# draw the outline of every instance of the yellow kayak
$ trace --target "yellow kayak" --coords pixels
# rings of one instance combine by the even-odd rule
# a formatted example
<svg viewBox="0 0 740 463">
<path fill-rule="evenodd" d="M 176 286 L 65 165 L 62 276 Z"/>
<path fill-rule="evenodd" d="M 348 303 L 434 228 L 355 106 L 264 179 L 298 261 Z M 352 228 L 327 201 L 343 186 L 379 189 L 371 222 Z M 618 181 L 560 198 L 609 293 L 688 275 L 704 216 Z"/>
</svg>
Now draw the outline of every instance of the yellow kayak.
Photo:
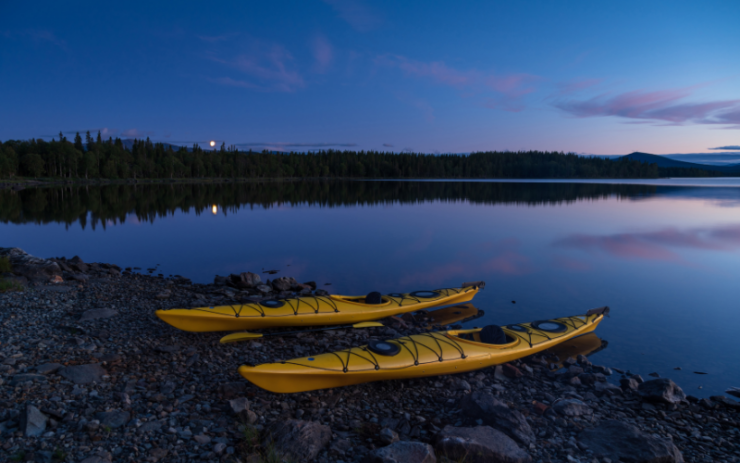
<svg viewBox="0 0 740 463">
<path fill-rule="evenodd" d="M 413 378 L 466 372 L 508 362 L 534 354 L 567 340 L 593 331 L 609 311 L 608 307 L 591 310 L 585 315 L 497 327 L 493 326 L 475 329 L 423 333 L 385 341 L 372 341 L 367 345 L 330 353 L 255 366 L 240 366 L 239 373 L 246 379 L 264 389 L 278 393 L 291 393 L 338 387 L 383 380 Z M 483 341 L 490 340 L 490 333 L 495 331 L 503 337 L 498 344 Z"/>
<path fill-rule="evenodd" d="M 303 296 L 291 298 L 265 300 L 253 303 L 200 308 L 159 310 L 155 314 L 165 322 L 181 330 L 195 332 L 228 331 L 281 327 L 350 324 L 373 320 L 436 306 L 466 302 L 470 301 L 479 291 L 480 286 L 474 285 L 460 288 L 439 289 L 432 291 L 417 291 L 410 293 L 393 293 L 381 296 L 377 304 L 365 304 L 365 296 Z"/>
</svg>

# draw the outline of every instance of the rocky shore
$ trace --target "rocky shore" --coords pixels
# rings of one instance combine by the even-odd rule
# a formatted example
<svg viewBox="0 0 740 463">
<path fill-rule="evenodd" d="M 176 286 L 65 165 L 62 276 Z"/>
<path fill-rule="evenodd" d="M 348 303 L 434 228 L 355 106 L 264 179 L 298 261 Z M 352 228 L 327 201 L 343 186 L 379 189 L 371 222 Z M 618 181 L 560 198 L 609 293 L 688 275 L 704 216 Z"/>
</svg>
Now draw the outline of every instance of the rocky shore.
<svg viewBox="0 0 740 463">
<path fill-rule="evenodd" d="M 277 395 L 255 387 L 236 374 L 239 364 L 267 362 L 330 351 L 424 330 L 424 314 L 384 320 L 385 328 L 338 330 L 220 345 L 220 333 L 186 333 L 164 324 L 153 314 L 156 309 L 237 303 L 241 300 L 321 292 L 310 281 L 303 285 L 288 277 L 262 281 L 259 275 L 247 273 L 216 278 L 213 285 L 194 284 L 182 277 L 166 278 L 102 263 L 86 263 L 79 259 L 36 259 L 16 249 L 0 248 L 12 265 L 13 273 L 2 275 L 25 289 L 0 293 L 0 461 L 67 462 L 298 462 L 605 462 L 740 462 L 740 402 L 721 396 L 699 399 L 687 395 L 669 379 L 643 380 L 591 362 L 585 357 L 558 359 L 547 353 L 471 373 L 404 381 L 390 381 L 306 393 Z"/>
</svg>

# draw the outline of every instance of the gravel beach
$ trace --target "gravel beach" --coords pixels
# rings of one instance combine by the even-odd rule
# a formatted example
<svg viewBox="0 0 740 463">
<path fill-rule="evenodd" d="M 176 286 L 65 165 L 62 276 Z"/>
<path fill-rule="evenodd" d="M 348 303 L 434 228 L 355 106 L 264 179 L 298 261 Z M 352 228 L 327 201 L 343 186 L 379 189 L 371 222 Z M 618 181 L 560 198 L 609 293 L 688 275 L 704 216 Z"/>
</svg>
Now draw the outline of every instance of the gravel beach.
<svg viewBox="0 0 740 463">
<path fill-rule="evenodd" d="M 561 360 L 547 353 L 471 373 L 404 381 L 389 381 L 298 394 L 273 394 L 250 384 L 236 373 L 242 363 L 255 364 L 344 349 L 375 339 L 385 339 L 424 331 L 424 314 L 383 320 L 385 327 L 328 331 L 220 345 L 221 333 L 187 333 L 162 323 L 154 314 L 156 309 L 231 304 L 257 297 L 282 297 L 319 291 L 314 283 L 299 284 L 288 276 L 258 283 L 246 274 L 216 277 L 213 285 L 194 284 L 182 277 L 169 278 L 109 264 L 84 263 L 80 258 L 37 259 L 14 248 L 0 248 L 0 256 L 9 257 L 14 272 L 3 275 L 25 289 L 0 293 L 0 461 L 69 462 L 248 462 L 271 461 L 364 462 L 665 462 L 740 462 L 740 403 L 723 395 L 700 399 L 687 395 L 668 378 L 645 379 L 592 363 L 584 355 Z"/>
</svg>

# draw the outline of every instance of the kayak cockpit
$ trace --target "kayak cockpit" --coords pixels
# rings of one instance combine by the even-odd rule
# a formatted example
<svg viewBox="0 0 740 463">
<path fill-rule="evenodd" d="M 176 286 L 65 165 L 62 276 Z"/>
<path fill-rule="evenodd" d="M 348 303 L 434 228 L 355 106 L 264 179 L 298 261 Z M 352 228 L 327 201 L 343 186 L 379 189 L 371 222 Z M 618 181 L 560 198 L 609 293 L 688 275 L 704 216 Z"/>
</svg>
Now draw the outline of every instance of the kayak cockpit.
<svg viewBox="0 0 740 463">
<path fill-rule="evenodd" d="M 447 335 L 457 341 L 469 343 L 481 346 L 485 346 L 491 348 L 509 348 L 517 346 L 521 341 L 518 337 L 514 337 L 508 334 L 497 325 L 487 325 L 486 327 L 466 330 L 458 330 L 448 331 Z"/>
</svg>

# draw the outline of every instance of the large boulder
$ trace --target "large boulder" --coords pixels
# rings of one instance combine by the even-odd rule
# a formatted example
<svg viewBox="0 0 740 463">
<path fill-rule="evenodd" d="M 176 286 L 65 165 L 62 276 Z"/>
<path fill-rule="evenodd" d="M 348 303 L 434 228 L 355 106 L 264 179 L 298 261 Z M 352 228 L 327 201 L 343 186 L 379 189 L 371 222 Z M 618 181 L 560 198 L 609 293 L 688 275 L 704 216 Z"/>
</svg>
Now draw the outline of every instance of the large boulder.
<svg viewBox="0 0 740 463">
<path fill-rule="evenodd" d="M 435 447 L 438 455 L 442 455 L 454 461 L 464 461 L 468 463 L 487 463 L 491 462 L 506 463 L 527 463 L 531 461 L 529 454 L 523 450 L 509 437 L 503 433 L 489 426 L 469 427 L 459 427 L 447 426 L 438 434 Z"/>
<path fill-rule="evenodd" d="M 573 417 L 576 416 L 589 415 L 593 414 L 593 409 L 583 402 L 577 399 L 560 399 L 553 404 L 552 407 L 555 411 L 561 415 Z"/>
<path fill-rule="evenodd" d="M 246 272 L 239 274 L 232 274 L 230 277 L 231 281 L 236 287 L 241 288 L 253 288 L 261 284 L 261 280 L 260 276 L 254 273 L 250 272 Z"/>
<path fill-rule="evenodd" d="M 66 379 L 78 384 L 86 384 L 94 382 L 100 382 L 103 376 L 107 375 L 107 371 L 98 364 L 89 364 L 85 365 L 81 365 L 69 366 L 59 370 L 58 374 Z"/>
<path fill-rule="evenodd" d="M 298 286 L 297 281 L 291 277 L 287 277 L 279 277 L 272 281 L 272 287 L 279 291 L 288 291 L 297 286 Z"/>
<path fill-rule="evenodd" d="M 686 401 L 686 395 L 681 388 L 668 378 L 660 378 L 644 382 L 639 385 L 638 391 L 644 399 L 655 402 L 672 403 L 677 403 Z"/>
<path fill-rule="evenodd" d="M 42 281 L 46 282 L 57 276 L 61 278 L 62 270 L 57 263 L 50 260 L 35 257 L 18 248 L 0 248 L 0 257 L 7 257 L 11 265 L 13 273 L 28 278 L 29 280 Z"/>
<path fill-rule="evenodd" d="M 41 435 L 46 429 L 48 418 L 39 409 L 32 405 L 27 404 L 21 416 L 20 425 L 20 429 L 25 437 L 37 436 Z"/>
<path fill-rule="evenodd" d="M 323 448 L 327 446 L 332 436 L 331 427 L 312 421 L 294 420 L 290 420 L 277 422 L 268 432 L 266 440 L 263 444 L 266 447 L 271 444 L 275 446 L 279 453 L 290 459 L 297 461 L 309 461 L 314 459 Z"/>
<path fill-rule="evenodd" d="M 397 441 L 388 446 L 377 449 L 372 452 L 367 460 L 370 463 L 436 463 L 437 460 L 435 456 L 433 447 L 428 444 L 420 442 L 402 441 Z"/>
<path fill-rule="evenodd" d="M 491 393 L 479 392 L 476 391 L 464 397 L 461 402 L 461 407 L 465 415 L 477 419 L 481 419 L 483 423 L 505 433 L 522 444 L 528 447 L 530 443 L 535 442 L 535 436 L 525 417 L 520 412 L 511 409 L 503 402 L 495 398 Z"/>
<path fill-rule="evenodd" d="M 582 431 L 578 437 L 579 441 L 593 451 L 596 456 L 601 458 L 606 457 L 614 461 L 621 461 L 639 463 L 680 463 L 684 462 L 681 452 L 670 440 L 657 438 L 641 431 L 637 427 L 615 420 L 603 421 L 599 426 Z"/>
</svg>

